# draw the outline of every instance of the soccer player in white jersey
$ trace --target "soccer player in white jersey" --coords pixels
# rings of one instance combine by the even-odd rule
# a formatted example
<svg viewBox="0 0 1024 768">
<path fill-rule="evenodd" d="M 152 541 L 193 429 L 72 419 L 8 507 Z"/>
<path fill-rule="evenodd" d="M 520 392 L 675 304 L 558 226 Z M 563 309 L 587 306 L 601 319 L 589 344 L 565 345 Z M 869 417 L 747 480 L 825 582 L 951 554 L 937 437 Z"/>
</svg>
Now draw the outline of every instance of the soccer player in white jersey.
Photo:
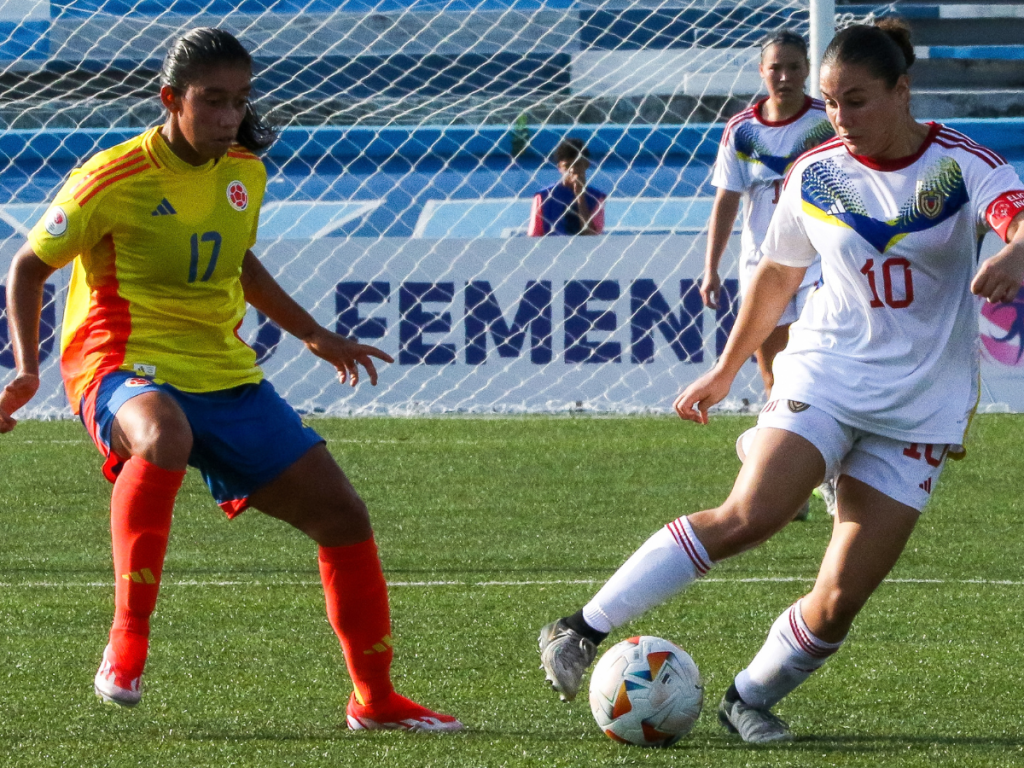
<svg viewBox="0 0 1024 768">
<path fill-rule="evenodd" d="M 806 41 L 794 31 L 782 29 L 762 39 L 759 70 L 768 92 L 768 96 L 732 118 L 726 126 L 715 163 L 712 181 L 717 191 L 710 221 L 704 275 L 700 292 L 704 304 L 714 310 L 719 307 L 721 289 L 720 264 L 742 199 L 744 211 L 739 272 L 741 297 L 745 294 L 761 257 L 761 247 L 780 196 L 784 177 L 801 154 L 834 136 L 834 130 L 825 112 L 824 103 L 805 94 L 805 85 L 810 69 Z M 774 358 L 787 344 L 790 326 L 799 316 L 810 293 L 819 282 L 821 274 L 819 261 L 808 268 L 799 290 L 787 306 L 776 327 L 756 350 L 755 354 L 767 396 L 771 397 Z M 825 482 L 819 489 L 830 512 L 834 514 L 835 495 L 832 484 Z M 737 450 L 742 460 L 752 432 L 746 432 L 737 440 Z M 809 502 L 805 501 L 797 511 L 796 520 L 806 520 L 809 515 Z"/>
<path fill-rule="evenodd" d="M 564 699 L 572 699 L 604 636 L 684 589 L 720 561 L 759 545 L 784 527 L 799 504 L 824 477 L 836 477 L 839 505 L 832 536 L 812 590 L 781 614 L 755 658 L 735 678 L 719 704 L 719 721 L 749 743 L 791 741 L 790 728 L 770 710 L 840 648 L 856 616 L 899 558 L 951 452 L 959 448 L 978 394 L 978 303 L 972 293 L 991 302 L 1011 301 L 1024 281 L 1024 185 L 1002 157 L 943 125 L 918 123 L 911 117 L 908 68 L 915 58 L 907 27 L 895 19 L 874 26 L 856 25 L 837 33 L 822 58 L 821 89 L 837 138 L 803 155 L 791 170 L 763 246 L 764 254 L 721 360 L 676 399 L 675 409 L 683 419 L 706 424 L 708 408 L 724 399 L 741 365 L 771 332 L 817 254 L 821 255 L 824 287 L 814 292 L 776 363 L 772 398 L 762 411 L 751 449 L 730 495 L 720 507 L 677 518 L 649 539 L 579 612 L 543 627 L 540 640 L 543 668 Z M 976 270 L 978 232 L 992 229 L 1008 244 Z"/>
<path fill-rule="evenodd" d="M 810 69 L 806 43 L 801 36 L 789 30 L 781 30 L 762 40 L 759 70 L 769 95 L 732 118 L 726 125 L 715 163 L 712 181 L 717 190 L 709 226 L 704 275 L 700 291 L 704 304 L 715 310 L 719 306 L 721 287 L 720 264 L 742 201 L 743 219 L 739 276 L 741 296 L 745 294 L 761 256 L 761 246 L 780 196 L 785 175 L 801 154 L 834 136 L 834 131 L 825 113 L 824 103 L 805 94 L 804 89 Z M 808 296 L 820 278 L 820 267 L 816 261 L 808 270 L 797 294 L 786 308 L 777 326 L 755 352 L 766 391 L 770 397 L 773 381 L 772 364 L 775 357 L 787 344 L 789 327 L 797 318 Z"/>
</svg>

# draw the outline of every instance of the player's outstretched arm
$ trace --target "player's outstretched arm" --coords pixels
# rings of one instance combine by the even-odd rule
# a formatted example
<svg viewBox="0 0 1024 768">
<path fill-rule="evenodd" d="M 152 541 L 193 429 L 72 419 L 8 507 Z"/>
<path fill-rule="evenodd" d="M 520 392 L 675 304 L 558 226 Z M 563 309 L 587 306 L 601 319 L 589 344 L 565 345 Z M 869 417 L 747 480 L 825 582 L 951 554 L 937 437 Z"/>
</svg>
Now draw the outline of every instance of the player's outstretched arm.
<svg viewBox="0 0 1024 768">
<path fill-rule="evenodd" d="M 706 425 L 708 409 L 726 397 L 733 381 L 743 364 L 760 346 L 776 326 L 788 303 L 799 288 L 807 269 L 800 267 L 790 267 L 766 258 L 758 266 L 728 341 L 721 357 L 713 369 L 691 384 L 675 401 L 674 409 L 681 418 Z"/>
<path fill-rule="evenodd" d="M 8 275 L 7 290 L 7 303 L 8 323 L 16 366 L 16 377 L 7 384 L 0 395 L 0 433 L 10 432 L 17 423 L 12 415 L 30 401 L 39 388 L 39 330 L 45 282 L 55 270 L 39 259 L 27 243 L 14 255 Z"/>
<path fill-rule="evenodd" d="M 719 188 L 716 194 L 710 219 L 705 264 L 704 277 L 700 288 L 700 292 L 704 305 L 712 309 L 718 309 L 721 287 L 719 267 L 738 213 L 742 193 Z"/>
<path fill-rule="evenodd" d="M 1007 230 L 1007 245 L 996 254 L 982 264 L 971 285 L 971 289 L 974 294 L 986 298 L 990 303 L 1009 302 L 1016 297 L 1024 280 L 1024 212 L 1014 218 Z"/>
<path fill-rule="evenodd" d="M 373 358 L 389 363 L 393 362 L 393 358 L 381 350 L 369 345 L 365 345 L 324 328 L 304 309 L 287 294 L 251 251 L 247 251 L 243 260 L 241 281 L 246 301 L 269 318 L 287 332 L 303 341 L 311 352 L 334 366 L 342 383 L 349 381 L 353 387 L 358 383 L 360 365 L 366 370 L 372 385 L 376 385 L 378 377 Z"/>
</svg>

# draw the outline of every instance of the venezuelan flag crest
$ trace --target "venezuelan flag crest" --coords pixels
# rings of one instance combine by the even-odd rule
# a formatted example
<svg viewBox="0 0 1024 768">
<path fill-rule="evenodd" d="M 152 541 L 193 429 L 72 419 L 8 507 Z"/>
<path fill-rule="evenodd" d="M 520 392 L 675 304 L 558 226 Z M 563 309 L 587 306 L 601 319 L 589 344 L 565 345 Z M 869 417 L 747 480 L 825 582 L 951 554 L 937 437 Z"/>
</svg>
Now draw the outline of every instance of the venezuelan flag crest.
<svg viewBox="0 0 1024 768">
<path fill-rule="evenodd" d="M 918 208 L 923 215 L 930 219 L 935 219 L 941 214 L 943 205 L 943 198 L 940 192 L 934 189 L 924 189 L 919 192 L 918 197 Z"/>
</svg>

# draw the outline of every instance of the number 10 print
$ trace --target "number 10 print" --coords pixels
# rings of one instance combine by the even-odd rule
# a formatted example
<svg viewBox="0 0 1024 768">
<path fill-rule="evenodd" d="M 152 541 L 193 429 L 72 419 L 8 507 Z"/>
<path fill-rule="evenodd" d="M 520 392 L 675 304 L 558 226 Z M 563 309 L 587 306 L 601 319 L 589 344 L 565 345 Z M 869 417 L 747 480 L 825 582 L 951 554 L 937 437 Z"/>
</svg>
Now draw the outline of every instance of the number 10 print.
<svg viewBox="0 0 1024 768">
<path fill-rule="evenodd" d="M 877 286 L 874 259 L 868 259 L 860 271 L 867 277 L 872 296 L 870 307 L 879 308 L 886 306 L 896 309 L 908 307 L 914 300 L 912 272 L 909 261 L 902 257 L 895 257 L 886 260 L 882 263 L 880 269 L 882 278 L 884 301 L 879 295 Z M 894 286 L 896 282 L 902 282 L 902 298 L 899 298 Z"/>
</svg>

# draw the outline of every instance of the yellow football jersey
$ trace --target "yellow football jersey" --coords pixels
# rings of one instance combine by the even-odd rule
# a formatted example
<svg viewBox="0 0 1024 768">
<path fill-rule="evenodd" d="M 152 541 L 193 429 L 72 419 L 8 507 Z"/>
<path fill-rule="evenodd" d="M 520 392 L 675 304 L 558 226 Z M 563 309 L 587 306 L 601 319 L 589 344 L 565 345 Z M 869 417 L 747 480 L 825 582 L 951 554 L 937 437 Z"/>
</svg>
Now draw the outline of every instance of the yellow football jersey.
<svg viewBox="0 0 1024 768">
<path fill-rule="evenodd" d="M 255 242 L 266 177 L 264 164 L 248 150 L 235 145 L 224 158 L 192 167 L 174 155 L 156 127 L 131 140 L 96 155 L 72 172 L 42 220 L 30 231 L 29 243 L 41 260 L 58 269 L 74 261 L 61 338 L 61 369 L 71 406 L 75 413 L 89 384 L 111 370 L 128 370 L 190 392 L 216 391 L 261 380 L 255 352 L 236 335 L 246 310 L 240 276 L 244 254 Z"/>
</svg>

